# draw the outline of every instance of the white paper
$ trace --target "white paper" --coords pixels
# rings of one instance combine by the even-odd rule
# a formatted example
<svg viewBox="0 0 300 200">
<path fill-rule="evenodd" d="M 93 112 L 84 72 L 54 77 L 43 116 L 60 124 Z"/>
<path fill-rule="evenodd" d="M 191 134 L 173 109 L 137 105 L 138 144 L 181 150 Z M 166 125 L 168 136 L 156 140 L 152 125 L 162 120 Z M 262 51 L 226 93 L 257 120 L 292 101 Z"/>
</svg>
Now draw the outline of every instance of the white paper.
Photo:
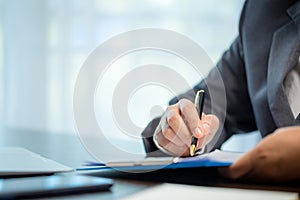
<svg viewBox="0 0 300 200">
<path fill-rule="evenodd" d="M 199 157 L 202 158 L 200 157 L 209 158 L 207 159 L 223 162 L 234 162 L 238 160 L 244 153 L 232 152 L 216 150 L 207 154 L 200 155 Z"/>
<path fill-rule="evenodd" d="M 207 159 L 211 161 L 226 162 L 232 163 L 234 162 L 244 154 L 242 153 L 232 152 L 228 152 L 217 150 L 216 149 L 215 151 L 205 154 L 193 157 L 182 158 L 176 157 L 150 157 L 142 159 L 125 161 L 110 162 L 106 163 L 106 166 L 111 167 L 132 166 L 141 166 L 160 165 L 166 165 L 183 161 L 207 160 Z M 97 163 L 94 164 L 97 165 Z"/>
<path fill-rule="evenodd" d="M 298 200 L 298 194 L 296 193 L 286 192 L 270 191 L 254 190 L 240 189 L 224 188 L 212 187 L 194 186 L 178 184 L 169 184 L 165 183 L 140 192 L 134 194 L 124 198 L 121 200 L 155 200 L 159 199 L 180 200 L 184 199 L 191 200 L 199 199 L 216 200 Z"/>
</svg>

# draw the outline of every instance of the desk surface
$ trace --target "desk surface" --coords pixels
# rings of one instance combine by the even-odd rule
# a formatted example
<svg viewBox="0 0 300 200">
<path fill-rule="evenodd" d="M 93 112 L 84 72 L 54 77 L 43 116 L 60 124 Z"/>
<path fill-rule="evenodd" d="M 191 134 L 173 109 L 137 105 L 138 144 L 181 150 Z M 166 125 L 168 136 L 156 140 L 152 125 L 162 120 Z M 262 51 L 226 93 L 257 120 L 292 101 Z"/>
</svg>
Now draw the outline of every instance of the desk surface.
<svg viewBox="0 0 300 200">
<path fill-rule="evenodd" d="M 290 191 L 296 191 L 300 194 L 300 184 L 297 183 L 289 185 L 261 185 L 238 182 L 227 180 L 218 175 L 216 169 L 202 169 L 202 171 L 192 172 L 194 171 L 180 171 L 176 170 L 162 171 L 156 171 L 151 173 L 139 174 L 131 173 L 133 174 L 114 171 L 97 171 L 89 172 L 89 174 L 106 177 L 113 178 L 115 183 L 111 190 L 112 191 L 89 194 L 77 195 L 76 194 L 76 199 L 93 199 L 101 197 L 101 199 L 117 199 L 133 193 L 156 185 L 160 182 L 183 183 L 187 184 L 213 186 L 224 187 L 245 188 Z M 6 129 L 2 128 L 0 131 L 0 146 L 18 146 L 26 148 L 43 156 L 54 160 L 71 167 L 76 168 L 80 167 L 83 162 L 89 160 L 94 160 L 83 147 L 77 135 L 53 133 L 49 133 L 34 131 L 10 129 Z M 75 196 L 64 196 L 63 199 L 74 198 Z M 193 177 L 188 181 L 186 181 L 187 176 Z M 199 177 L 194 177 L 197 173 Z M 88 173 L 86 172 L 79 172 L 82 173 Z M 55 199 L 59 199 L 56 196 Z"/>
</svg>

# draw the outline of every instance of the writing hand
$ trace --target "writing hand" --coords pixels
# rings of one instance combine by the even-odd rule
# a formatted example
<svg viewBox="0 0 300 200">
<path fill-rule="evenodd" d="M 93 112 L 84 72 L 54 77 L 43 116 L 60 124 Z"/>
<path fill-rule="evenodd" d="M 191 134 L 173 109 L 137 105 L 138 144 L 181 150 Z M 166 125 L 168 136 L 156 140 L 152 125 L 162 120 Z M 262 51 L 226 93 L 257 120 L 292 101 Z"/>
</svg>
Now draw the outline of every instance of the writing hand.
<svg viewBox="0 0 300 200">
<path fill-rule="evenodd" d="M 154 139 L 158 145 L 169 153 L 175 156 L 189 156 L 189 149 L 191 142 L 192 135 L 198 139 L 196 150 L 201 148 L 209 142 L 213 137 L 217 131 L 219 127 L 219 122 L 218 118 L 214 115 L 207 115 L 203 113 L 202 120 L 200 120 L 195 106 L 192 102 L 186 99 L 182 99 L 177 103 L 168 107 L 165 112 L 161 118 L 160 122 L 155 131 L 154 135 Z"/>
</svg>

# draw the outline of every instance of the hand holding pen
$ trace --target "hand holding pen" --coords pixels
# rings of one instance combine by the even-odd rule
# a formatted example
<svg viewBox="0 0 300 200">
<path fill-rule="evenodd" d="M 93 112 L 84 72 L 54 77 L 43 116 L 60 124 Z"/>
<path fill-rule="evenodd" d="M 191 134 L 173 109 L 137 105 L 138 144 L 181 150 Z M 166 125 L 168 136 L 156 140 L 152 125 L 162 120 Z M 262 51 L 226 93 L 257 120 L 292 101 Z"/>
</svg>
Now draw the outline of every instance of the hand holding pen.
<svg viewBox="0 0 300 200">
<path fill-rule="evenodd" d="M 191 151 L 190 149 L 191 145 L 192 137 L 197 138 L 193 143 L 195 146 L 191 148 L 193 148 L 193 152 L 198 151 L 208 143 L 213 137 L 217 131 L 219 127 L 219 122 L 218 118 L 214 115 L 202 113 L 203 114 L 199 115 L 199 111 L 193 102 L 189 100 L 185 99 L 181 99 L 178 103 L 169 106 L 161 118 L 160 122 L 156 129 L 154 134 L 153 139 L 157 147 L 166 153 L 175 156 L 190 156 Z"/>
</svg>

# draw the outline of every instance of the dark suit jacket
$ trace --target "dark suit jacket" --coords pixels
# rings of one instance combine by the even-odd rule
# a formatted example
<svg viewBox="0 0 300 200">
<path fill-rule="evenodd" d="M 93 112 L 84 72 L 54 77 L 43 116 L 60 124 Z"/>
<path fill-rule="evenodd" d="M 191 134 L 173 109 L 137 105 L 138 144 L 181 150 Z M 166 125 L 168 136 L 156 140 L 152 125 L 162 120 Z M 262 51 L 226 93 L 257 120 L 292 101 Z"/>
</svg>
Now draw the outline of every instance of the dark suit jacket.
<svg viewBox="0 0 300 200">
<path fill-rule="evenodd" d="M 224 82 L 227 102 L 224 125 L 220 131 L 221 135 L 215 138 L 209 145 L 208 151 L 218 147 L 233 134 L 252 131 L 259 130 L 263 137 L 280 127 L 297 125 L 300 122 L 299 115 L 296 121 L 289 106 L 283 86 L 284 80 L 287 74 L 298 62 L 300 51 L 300 1 L 290 0 L 250 0 L 245 3 L 240 19 L 239 30 L 239 35 L 228 50 L 223 55 L 215 68 L 211 70 L 207 78 L 194 87 L 194 91 L 190 91 L 180 96 L 179 99 L 184 97 L 193 100 L 196 89 L 207 89 L 207 85 L 213 82 L 214 77 L 217 72 L 221 73 Z M 160 119 L 154 119 L 145 129 L 142 134 L 146 152 L 155 152 L 157 149 L 152 140 L 152 135 Z M 205 112 L 210 114 L 210 101 L 208 96 L 205 107 Z M 209 89 L 218 91 L 219 85 L 212 85 Z M 176 103 L 178 98 L 174 98 L 170 103 Z"/>
</svg>

